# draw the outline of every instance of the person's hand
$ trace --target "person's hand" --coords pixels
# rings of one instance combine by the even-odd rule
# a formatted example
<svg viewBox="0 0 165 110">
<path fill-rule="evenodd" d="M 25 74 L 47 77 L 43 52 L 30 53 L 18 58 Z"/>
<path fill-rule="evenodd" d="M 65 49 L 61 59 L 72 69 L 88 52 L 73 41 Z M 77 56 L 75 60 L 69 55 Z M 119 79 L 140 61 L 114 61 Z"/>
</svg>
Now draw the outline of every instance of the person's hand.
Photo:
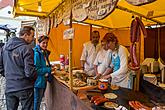
<svg viewBox="0 0 165 110">
<path fill-rule="evenodd" d="M 55 66 L 52 66 L 51 69 L 51 74 L 54 75 L 56 70 Z"/>
<path fill-rule="evenodd" d="M 95 77 L 94 78 L 94 79 L 98 79 L 103 75 L 101 73 L 97 73 Z"/>
<path fill-rule="evenodd" d="M 45 77 L 48 77 L 48 73 L 47 74 L 46 72 Z"/>
<path fill-rule="evenodd" d="M 56 70 L 55 66 L 51 66 L 51 72 L 54 72 Z"/>
<path fill-rule="evenodd" d="M 142 104 L 138 101 L 129 101 L 129 105 L 136 110 L 151 110 L 153 109 Z"/>
</svg>

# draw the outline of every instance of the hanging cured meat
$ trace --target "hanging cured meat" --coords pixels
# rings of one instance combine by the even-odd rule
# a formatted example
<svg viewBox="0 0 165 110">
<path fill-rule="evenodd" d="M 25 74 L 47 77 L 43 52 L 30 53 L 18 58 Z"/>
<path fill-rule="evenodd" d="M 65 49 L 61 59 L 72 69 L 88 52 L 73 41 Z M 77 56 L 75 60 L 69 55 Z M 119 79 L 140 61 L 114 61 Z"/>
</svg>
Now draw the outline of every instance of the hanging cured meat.
<svg viewBox="0 0 165 110">
<path fill-rule="evenodd" d="M 63 8 L 61 8 L 62 6 L 57 10 L 57 24 L 61 24 L 63 19 Z"/>
<path fill-rule="evenodd" d="M 47 17 L 46 20 L 46 34 L 49 35 L 51 27 L 51 21 L 50 17 Z"/>
<path fill-rule="evenodd" d="M 57 21 L 57 13 L 55 13 L 54 16 L 54 25 L 52 25 L 56 28 L 58 24 Z"/>
<path fill-rule="evenodd" d="M 129 64 L 129 68 L 132 70 L 136 70 L 140 69 L 139 60 L 138 62 L 136 55 L 137 57 L 136 47 L 136 43 L 139 42 L 141 32 L 140 34 L 141 30 L 145 38 L 147 37 L 147 32 L 144 25 L 141 20 L 137 17 L 132 21 L 130 31 L 130 39 L 131 43 L 130 48 L 130 52 L 131 62 Z"/>
<path fill-rule="evenodd" d="M 137 6 L 144 5 L 155 1 L 157 0 L 126 0 L 129 4 Z"/>
<path fill-rule="evenodd" d="M 52 15 L 51 19 L 50 17 L 50 21 L 51 25 L 50 23 L 50 29 L 52 29 L 54 25 L 54 15 Z"/>
<path fill-rule="evenodd" d="M 69 1 L 65 1 L 64 4 L 65 8 L 63 10 L 63 24 L 66 26 L 70 24 L 71 22 L 70 18 L 71 16 L 71 2 Z"/>
</svg>

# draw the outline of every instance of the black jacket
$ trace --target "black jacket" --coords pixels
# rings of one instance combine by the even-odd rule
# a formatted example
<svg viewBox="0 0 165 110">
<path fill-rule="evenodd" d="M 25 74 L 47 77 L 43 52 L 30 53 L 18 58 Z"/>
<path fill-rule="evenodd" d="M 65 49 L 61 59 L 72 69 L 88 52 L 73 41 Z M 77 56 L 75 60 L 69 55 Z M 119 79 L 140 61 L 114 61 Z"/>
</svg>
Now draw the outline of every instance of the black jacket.
<svg viewBox="0 0 165 110">
<path fill-rule="evenodd" d="M 33 88 L 34 86 L 34 79 L 36 78 L 36 74 L 34 65 L 33 56 L 33 51 L 31 47 L 24 41 L 25 40 L 17 37 L 13 37 L 15 38 L 12 38 L 6 43 L 2 49 L 0 56 L 0 73 L 5 76 L 6 80 L 6 93 L 11 92 L 18 91 L 26 89 Z"/>
</svg>

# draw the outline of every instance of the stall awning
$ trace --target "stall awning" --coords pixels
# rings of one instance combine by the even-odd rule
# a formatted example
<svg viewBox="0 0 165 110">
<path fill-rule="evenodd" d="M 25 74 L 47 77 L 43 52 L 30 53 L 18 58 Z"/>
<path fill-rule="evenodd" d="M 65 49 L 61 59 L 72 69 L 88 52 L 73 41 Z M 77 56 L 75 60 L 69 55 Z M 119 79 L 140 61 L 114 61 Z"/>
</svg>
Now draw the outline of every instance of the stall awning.
<svg viewBox="0 0 165 110">
<path fill-rule="evenodd" d="M 105 19 L 96 21 L 87 19 L 87 20 L 83 22 L 94 24 L 111 28 L 118 28 L 129 27 L 132 20 L 132 16 L 142 16 L 143 23 L 146 25 L 159 24 L 164 24 L 165 22 L 165 10 L 164 3 L 165 5 L 165 0 L 156 0 L 155 2 L 141 6 L 134 6 L 129 4 L 124 0 L 119 0 L 119 1 L 116 8 L 114 12 L 113 12 L 108 16 Z M 51 13 L 63 0 L 41 0 L 42 12 L 38 12 L 38 0 L 15 0 L 15 8 L 14 13 L 15 11 L 15 16 L 24 15 L 32 16 L 45 17 Z M 24 10 L 22 11 L 20 10 L 20 6 L 24 8 Z"/>
</svg>

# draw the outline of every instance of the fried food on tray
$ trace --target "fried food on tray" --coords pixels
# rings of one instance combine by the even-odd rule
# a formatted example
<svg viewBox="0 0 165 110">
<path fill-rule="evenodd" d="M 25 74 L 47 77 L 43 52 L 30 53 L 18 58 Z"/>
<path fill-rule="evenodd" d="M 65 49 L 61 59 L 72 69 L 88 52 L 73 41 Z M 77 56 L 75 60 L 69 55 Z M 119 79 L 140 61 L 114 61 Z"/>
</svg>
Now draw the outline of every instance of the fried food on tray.
<svg viewBox="0 0 165 110">
<path fill-rule="evenodd" d="M 87 85 L 87 83 L 82 81 L 81 80 L 76 78 L 77 79 L 73 79 L 73 86 L 76 87 L 82 87 Z"/>
</svg>

